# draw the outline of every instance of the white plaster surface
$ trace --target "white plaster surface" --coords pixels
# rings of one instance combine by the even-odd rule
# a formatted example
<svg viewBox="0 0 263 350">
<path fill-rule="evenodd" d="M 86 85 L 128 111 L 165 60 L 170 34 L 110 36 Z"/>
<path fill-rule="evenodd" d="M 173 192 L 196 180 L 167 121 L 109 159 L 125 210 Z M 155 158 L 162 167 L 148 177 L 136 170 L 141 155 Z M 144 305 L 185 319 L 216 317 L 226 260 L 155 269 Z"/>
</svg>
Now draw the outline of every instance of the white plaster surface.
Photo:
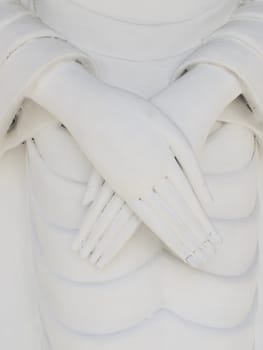
<svg viewBox="0 0 263 350">
<path fill-rule="evenodd" d="M 261 109 L 258 85 L 263 64 L 250 46 L 236 45 L 239 53 L 247 51 L 258 66 L 258 76 L 253 69 L 242 71 L 243 55 L 237 68 L 231 59 L 231 69 L 239 69 L 239 81 L 223 70 L 209 69 L 204 65 L 179 79 L 172 89 L 157 95 L 170 82 L 182 60 L 198 47 L 204 38 L 225 23 L 238 4 L 235 0 L 223 2 L 217 8 L 212 0 L 202 0 L 199 6 L 192 0 L 185 3 L 166 1 L 166 10 L 159 12 L 156 6 L 147 12 L 147 0 L 140 3 L 143 11 L 138 11 L 138 1 L 124 7 L 116 0 L 109 7 L 109 1 L 27 0 L 22 2 L 43 19 L 44 25 L 32 25 L 35 31 L 46 37 L 26 45 L 0 66 L 1 102 L 5 113 L 11 104 L 13 112 L 23 97 L 31 98 L 45 109 L 28 100 L 24 103 L 17 126 L 4 140 L 4 150 L 11 148 L 0 161 L 0 226 L 3 238 L 0 250 L 1 293 L 0 298 L 0 348 L 7 350 L 117 350 L 121 349 L 182 350 L 253 350 L 254 332 L 258 333 L 257 350 L 261 350 L 261 297 L 258 304 L 259 315 L 256 327 L 253 323 L 257 282 L 263 279 L 257 273 L 255 260 L 258 240 L 257 222 L 260 215 L 257 179 L 259 161 L 263 157 L 253 138 L 258 125 L 256 119 L 250 123 L 252 114 L 240 98 L 224 109 L 240 92 L 240 80 L 244 83 L 248 103 Z M 168 144 L 177 155 L 178 148 L 160 115 L 153 109 L 151 115 L 156 117 L 163 134 L 157 132 L 141 112 L 147 105 L 143 98 L 149 99 L 169 115 L 176 126 L 180 126 L 188 137 L 197 154 L 214 202 L 204 202 L 205 209 L 223 241 L 216 255 L 211 254 L 212 244 L 203 247 L 207 259 L 194 267 L 176 239 L 172 241 L 164 228 L 168 221 L 174 224 L 171 213 L 177 204 L 169 196 L 175 188 L 167 186 L 167 177 L 155 191 L 169 199 L 152 221 L 146 221 L 138 200 L 153 205 L 155 194 L 147 192 L 150 179 L 155 186 L 169 168 L 171 154 L 166 152 Z M 125 207 L 122 221 L 134 218 L 122 246 L 111 244 L 104 256 L 105 267 L 100 269 L 78 247 L 73 252 L 72 243 L 89 227 L 88 206 L 83 205 L 83 198 L 90 198 L 90 173 L 96 186 L 103 188 L 104 202 L 116 190 L 136 212 L 138 218 Z M 53 30 L 89 55 L 91 62 L 96 64 L 96 78 L 90 71 L 72 62 L 74 57 L 84 57 L 76 49 L 57 39 L 58 45 L 45 35 L 55 35 Z M 260 50 L 262 41 L 251 24 L 249 41 Z M 193 217 L 185 207 L 189 225 L 197 229 L 195 217 L 202 217 L 196 203 Z M 207 51 L 198 50 L 192 61 L 211 59 L 209 45 Z M 53 61 L 66 59 L 71 63 L 58 65 L 41 76 L 39 70 L 52 67 Z M 18 79 L 4 91 L 5 79 L 16 71 Z M 197 171 L 193 181 L 195 194 L 203 195 Z M 30 90 L 20 86 L 20 82 L 33 82 L 37 75 L 40 82 Z M 11 48 L 7 39 L 0 53 L 0 63 L 4 61 L 6 47 Z M 35 64 L 21 73 L 26 56 Z M 13 36 L 23 41 L 23 32 L 17 32 L 11 25 Z M 132 172 L 137 166 L 138 181 L 132 186 Z M 263 8 L 257 12 L 260 27 L 263 23 Z M 199 122 L 195 131 L 191 122 L 193 113 Z M 103 255 L 106 244 L 98 243 L 98 253 Z M 64 122 L 69 131 L 53 120 L 53 116 Z M 184 244 L 196 243 L 196 233 Z M 97 176 L 89 160 L 101 171 Z M 16 96 L 14 101 L 5 100 L 3 96 Z M 219 114 L 218 122 L 212 121 L 213 113 Z M 129 155 L 133 170 L 125 157 L 125 150 Z M 186 194 L 188 188 L 182 180 L 180 184 Z M 221 46 L 227 56 L 228 42 Z M 139 94 L 138 99 L 130 97 L 129 92 Z M 193 170 L 183 162 L 184 171 Z M 144 170 L 142 181 L 139 175 L 140 167 Z M 119 138 L 125 146 L 119 151 Z M 204 134 L 196 132 L 206 125 Z M 27 144 L 13 147 L 25 139 Z M 215 84 L 215 76 L 221 79 L 219 84 Z M 137 136 L 137 143 L 133 144 L 133 135 Z M 181 170 L 177 167 L 175 174 L 179 176 Z M 182 10 L 189 13 L 179 17 Z M 206 218 L 201 223 L 207 228 Z M 111 146 L 116 152 L 107 152 Z M 212 242 L 217 248 L 215 235 Z M 178 13 L 175 19 L 171 10 Z M 105 186 L 101 176 L 107 180 Z M 101 143 L 96 142 L 99 134 Z M 203 233 L 200 229 L 202 245 Z"/>
</svg>

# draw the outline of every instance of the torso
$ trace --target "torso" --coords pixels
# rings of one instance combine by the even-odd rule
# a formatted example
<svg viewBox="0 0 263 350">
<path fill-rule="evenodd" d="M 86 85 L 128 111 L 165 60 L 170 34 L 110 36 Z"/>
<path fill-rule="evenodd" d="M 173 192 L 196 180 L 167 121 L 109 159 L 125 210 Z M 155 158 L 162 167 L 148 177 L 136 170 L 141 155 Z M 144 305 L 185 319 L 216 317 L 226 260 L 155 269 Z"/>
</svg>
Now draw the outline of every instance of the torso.
<svg viewBox="0 0 263 350">
<path fill-rule="evenodd" d="M 134 236 L 110 266 L 101 271 L 96 270 L 86 261 L 81 260 L 70 251 L 70 243 L 80 224 L 84 212 L 80 203 L 88 178 L 90 166 L 66 130 L 58 127 L 47 129 L 35 137 L 35 143 L 28 142 L 29 174 L 35 200 L 32 210 L 37 239 L 35 243 L 36 261 L 39 280 L 43 324 L 52 347 L 57 350 L 80 350 L 90 348 L 94 350 L 142 349 L 164 350 L 173 349 L 188 350 L 194 347 L 198 349 L 253 350 L 253 327 L 249 314 L 252 309 L 256 286 L 254 262 L 257 242 L 257 153 L 252 132 L 239 126 L 227 124 L 218 124 L 217 131 L 211 135 L 200 157 L 200 161 L 215 199 L 215 204 L 206 209 L 223 237 L 224 243 L 218 255 L 199 271 L 188 267 L 171 254 L 146 226 L 141 226 Z M 37 13 L 46 23 L 60 31 L 73 43 L 88 53 L 97 63 L 97 76 L 107 82 L 149 98 L 167 85 L 184 56 L 200 45 L 205 36 L 225 22 L 237 5 L 238 1 L 219 2 L 214 0 L 193 1 L 132 1 L 58 0 L 35 0 Z M 72 164 L 68 164 L 65 154 L 65 141 L 73 157 Z M 222 158 L 221 144 L 228 144 L 229 153 Z M 49 145 L 56 145 L 57 152 L 48 152 Z M 222 193 L 228 193 L 227 199 Z"/>
<path fill-rule="evenodd" d="M 139 0 L 131 1 L 113 0 L 109 1 L 103 0 L 98 1 L 94 0 L 73 0 L 71 1 L 89 10 L 111 17 L 119 19 L 124 21 L 145 24 L 163 24 L 189 20 L 194 17 L 204 13 L 218 6 L 218 1 L 214 0 L 203 0 L 199 1 L 191 0 L 187 0 L 183 2 L 180 0 Z"/>
</svg>

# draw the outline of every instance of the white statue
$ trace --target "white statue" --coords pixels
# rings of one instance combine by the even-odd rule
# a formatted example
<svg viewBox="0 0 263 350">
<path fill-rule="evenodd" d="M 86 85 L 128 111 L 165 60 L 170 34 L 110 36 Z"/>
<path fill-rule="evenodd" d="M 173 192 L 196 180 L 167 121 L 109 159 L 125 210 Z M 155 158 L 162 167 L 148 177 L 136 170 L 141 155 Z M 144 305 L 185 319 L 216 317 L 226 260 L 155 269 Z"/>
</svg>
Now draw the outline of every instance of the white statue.
<svg viewBox="0 0 263 350">
<path fill-rule="evenodd" d="M 1 0 L 0 5 L 0 127 L 1 133 L 0 192 L 2 210 L 1 226 L 7 234 L 5 248 L 11 236 L 17 248 L 3 250 L 3 264 L 24 246 L 21 237 L 29 232 L 33 258 L 27 264 L 33 266 L 34 272 L 27 270 L 28 281 L 19 284 L 23 295 L 27 287 L 34 297 L 27 315 L 27 337 L 21 335 L 11 339 L 4 332 L 0 339 L 5 349 L 86 350 L 134 349 L 169 350 L 174 349 L 255 350 L 255 306 L 258 275 L 256 259 L 258 243 L 259 203 L 259 168 L 261 153 L 263 106 L 263 1 L 211 0 L 164 1 L 142 0 L 125 1 L 79 0 Z M 12 294 L 5 293 L 4 301 L 12 324 Z M 10 265 L 19 266 L 17 256 Z M 6 213 L 11 212 L 15 222 Z"/>
</svg>

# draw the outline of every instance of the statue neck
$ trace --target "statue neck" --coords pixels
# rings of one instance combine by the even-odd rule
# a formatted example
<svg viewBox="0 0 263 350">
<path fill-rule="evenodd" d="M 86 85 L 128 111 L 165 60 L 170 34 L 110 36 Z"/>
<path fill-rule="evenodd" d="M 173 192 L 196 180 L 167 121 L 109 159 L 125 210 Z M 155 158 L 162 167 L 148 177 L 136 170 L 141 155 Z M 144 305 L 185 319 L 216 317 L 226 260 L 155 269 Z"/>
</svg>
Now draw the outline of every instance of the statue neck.
<svg viewBox="0 0 263 350">
<path fill-rule="evenodd" d="M 223 0 L 219 2 L 215 0 L 186 0 L 182 1 L 176 0 L 79 0 L 33 0 L 37 15 L 48 25 L 62 34 L 71 42 L 86 52 L 94 52 L 109 56 L 135 60 L 159 59 L 176 56 L 194 48 L 201 43 L 202 39 L 224 24 L 235 9 L 239 0 Z M 159 3 L 157 14 L 157 5 L 151 7 L 146 11 L 146 2 L 155 4 Z M 142 23 L 144 12 L 148 17 L 148 23 Z M 216 2 L 215 6 L 209 7 L 212 2 Z M 199 4 L 198 9 L 195 3 Z M 168 19 L 168 15 L 173 16 Z"/>
<path fill-rule="evenodd" d="M 139 0 L 68 0 L 92 11 L 117 19 L 129 22 L 141 24 L 153 24 L 174 23 L 174 22 L 190 20 L 194 17 L 211 10 L 218 5 L 218 0 Z"/>
</svg>

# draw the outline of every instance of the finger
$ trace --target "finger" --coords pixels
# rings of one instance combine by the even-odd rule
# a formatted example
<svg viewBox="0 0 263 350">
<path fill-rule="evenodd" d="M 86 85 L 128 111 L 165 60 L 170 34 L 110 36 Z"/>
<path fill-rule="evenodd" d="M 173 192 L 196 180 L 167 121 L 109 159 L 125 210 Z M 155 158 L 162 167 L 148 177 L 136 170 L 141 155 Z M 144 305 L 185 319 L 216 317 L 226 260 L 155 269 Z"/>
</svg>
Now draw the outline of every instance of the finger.
<svg viewBox="0 0 263 350">
<path fill-rule="evenodd" d="M 179 257 L 184 260 L 190 255 L 192 255 L 192 251 L 186 247 L 178 237 L 176 233 L 180 230 L 181 226 L 179 223 L 176 227 L 176 230 L 171 229 L 167 224 L 165 220 L 160 216 L 160 208 L 159 212 L 153 211 L 151 207 L 146 203 L 142 200 L 137 200 L 129 204 L 134 211 L 136 212 L 139 217 L 163 242 Z"/>
<path fill-rule="evenodd" d="M 184 137 L 173 137 L 173 144 L 170 146 L 178 162 L 183 170 L 191 185 L 194 191 L 203 203 L 209 203 L 213 202 L 213 198 L 203 175 L 197 159 L 190 145 Z"/>
<path fill-rule="evenodd" d="M 107 260 L 107 261 L 111 260 L 132 236 L 141 223 L 138 217 L 134 215 L 126 217 L 123 223 L 123 225 L 117 224 L 116 227 L 112 227 L 112 236 L 105 235 L 105 239 L 100 242 L 99 243 L 95 250 L 92 254 L 92 263 L 102 258 Z"/>
<path fill-rule="evenodd" d="M 85 216 L 78 235 L 74 242 L 73 241 L 72 249 L 75 251 L 79 250 L 85 242 L 94 224 L 98 218 L 101 214 L 104 208 L 110 199 L 113 195 L 113 193 L 109 186 L 105 183 L 99 192 L 97 197 L 91 205 L 91 206 L 87 208 L 87 212 Z"/>
<path fill-rule="evenodd" d="M 200 223 L 204 228 L 205 236 L 200 235 L 200 239 L 205 238 L 208 234 L 210 240 L 213 244 L 218 245 L 222 243 L 222 240 L 220 236 L 217 232 L 213 224 L 207 215 L 202 205 L 194 193 L 182 172 L 175 168 L 176 169 L 169 174 L 169 180 L 175 187 L 179 189 L 180 193 L 183 197 L 188 206 L 191 208 Z M 199 234 L 203 232 L 200 230 L 196 232 Z"/>
<path fill-rule="evenodd" d="M 116 194 L 114 194 L 103 211 L 101 215 L 94 225 L 87 240 L 86 241 L 81 250 L 81 258 L 85 258 L 95 249 L 96 245 L 98 242 L 102 237 L 107 229 L 118 213 L 120 209 L 123 204 L 123 202 L 120 197 Z"/>
<path fill-rule="evenodd" d="M 213 199 L 210 192 L 203 175 L 199 165 L 198 161 L 194 152 L 189 142 L 183 133 L 168 117 L 164 119 L 163 114 L 155 113 L 152 117 L 170 145 L 172 153 L 173 153 L 188 179 L 193 189 L 200 199 L 206 203 L 211 203 Z"/>
<path fill-rule="evenodd" d="M 165 222 L 166 226 L 170 228 L 170 234 L 177 237 L 177 238 L 185 247 L 188 252 L 192 252 L 196 250 L 196 256 L 197 254 L 201 261 L 205 261 L 206 257 L 202 250 L 197 250 L 197 248 L 199 245 L 194 238 L 192 233 L 189 229 L 187 223 L 183 221 L 176 211 L 174 213 L 167 205 L 158 194 L 154 193 L 149 195 L 144 199 L 145 203 L 150 207 L 151 207 L 157 217 Z"/>
<path fill-rule="evenodd" d="M 88 180 L 87 188 L 83 199 L 83 205 L 87 205 L 94 200 L 99 190 L 103 183 L 103 179 L 97 171 L 93 168 L 89 177 Z"/>
<path fill-rule="evenodd" d="M 171 209 L 179 215 L 188 228 L 189 232 L 189 239 L 192 239 L 193 243 L 196 247 L 200 246 L 204 252 L 209 255 L 215 252 L 215 247 L 211 245 L 207 244 L 203 246 L 202 245 L 204 242 L 210 239 L 211 228 L 206 225 L 203 225 L 196 214 L 180 195 L 181 194 L 177 193 L 182 191 L 182 185 L 178 191 L 168 178 L 167 181 L 158 187 L 158 193 L 161 198 L 166 202 Z"/>
<path fill-rule="evenodd" d="M 203 242 L 201 246 L 200 245 L 200 249 L 201 249 L 207 252 L 210 256 L 215 254 L 217 250 L 217 246 L 210 241 L 209 236 L 208 236 L 207 240 Z"/>
<path fill-rule="evenodd" d="M 97 249 L 92 254 L 90 260 L 93 263 L 95 263 L 100 254 L 107 245 L 113 240 L 115 235 L 119 232 L 128 221 L 133 214 L 131 210 L 126 206 L 128 205 L 123 205 L 123 206 L 118 213 L 115 218 L 112 222 L 109 228 L 102 238 L 98 245 Z"/>
<path fill-rule="evenodd" d="M 196 255 L 195 254 L 191 254 L 185 258 L 185 262 L 189 265 L 195 268 L 198 268 L 200 265 L 200 263 Z"/>
<path fill-rule="evenodd" d="M 203 257 L 204 256 L 205 257 L 202 262 L 202 263 L 206 263 L 208 261 L 209 257 L 215 254 L 216 250 L 209 240 L 204 241 L 199 247 L 195 249 L 192 253 L 186 260 L 188 260 L 194 258 L 196 261 L 196 257 L 200 257 L 200 251 Z"/>
<path fill-rule="evenodd" d="M 105 248 L 103 254 L 100 254 L 100 256 L 98 260 L 97 265 L 99 268 L 103 268 L 105 265 L 109 264 L 112 260 L 126 243 L 132 236 L 139 226 L 140 225 L 140 221 L 134 214 L 129 220 L 125 226 L 115 235 L 115 239 L 111 242 L 109 246 Z"/>
<path fill-rule="evenodd" d="M 179 192 L 167 178 L 166 181 L 161 184 L 156 191 L 161 199 L 164 201 L 173 212 L 178 214 L 178 215 L 185 224 L 186 228 L 193 234 L 192 239 L 196 247 L 203 242 L 207 237 L 210 231 L 206 232 L 205 229 L 196 218 L 194 213 L 189 205 L 185 201 L 178 192 Z M 180 187 L 180 191 L 182 190 Z"/>
</svg>

